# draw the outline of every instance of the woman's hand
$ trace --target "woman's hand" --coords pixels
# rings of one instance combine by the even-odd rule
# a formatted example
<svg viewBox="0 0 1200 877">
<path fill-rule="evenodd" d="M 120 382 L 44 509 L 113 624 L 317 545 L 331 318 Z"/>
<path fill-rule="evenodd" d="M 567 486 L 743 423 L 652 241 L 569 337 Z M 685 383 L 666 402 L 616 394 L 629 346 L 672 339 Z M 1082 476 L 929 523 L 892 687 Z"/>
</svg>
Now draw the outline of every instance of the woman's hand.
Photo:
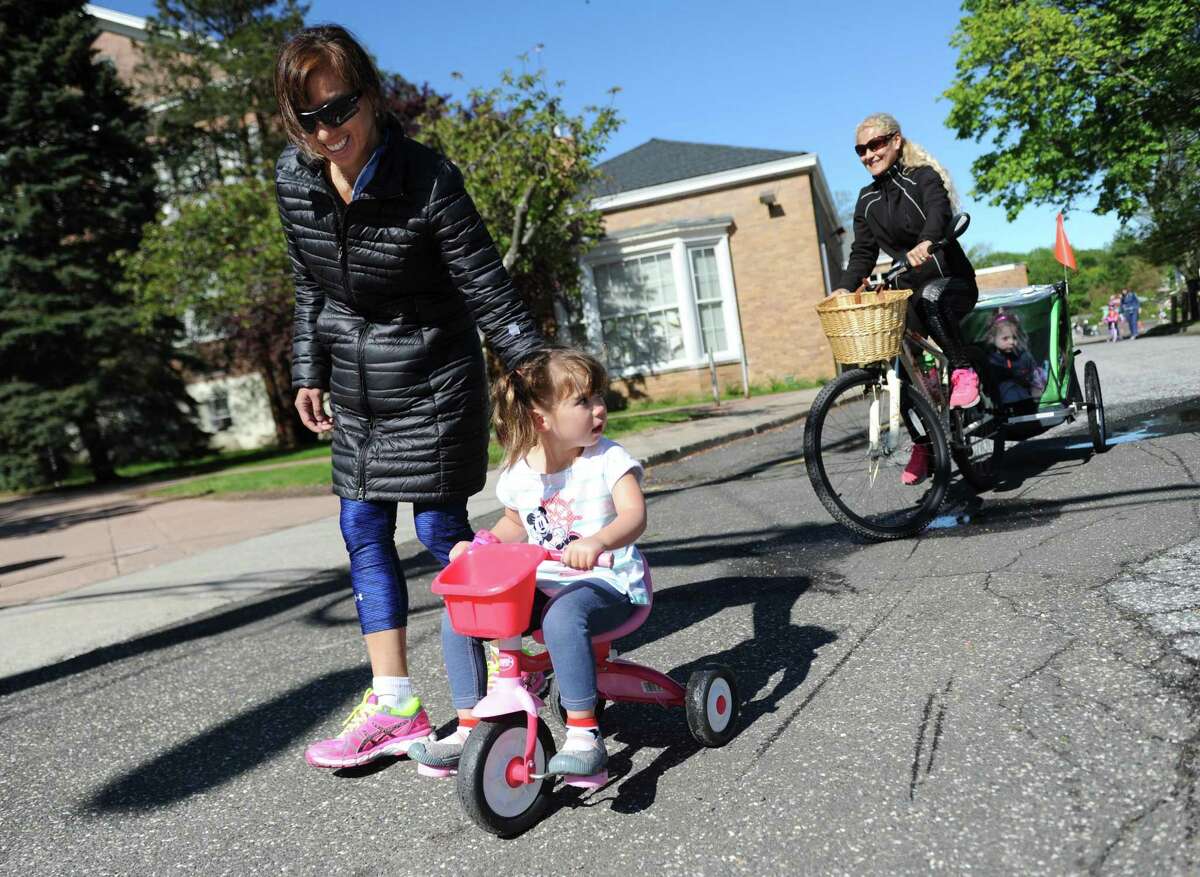
<svg viewBox="0 0 1200 877">
<path fill-rule="evenodd" d="M 607 548 L 601 540 L 593 536 L 583 538 L 570 542 L 562 552 L 562 563 L 576 570 L 587 571 L 593 569 L 599 556 Z"/>
<path fill-rule="evenodd" d="M 926 262 L 930 257 L 930 251 L 933 244 L 929 241 L 921 241 L 918 245 L 908 252 L 906 257 L 910 266 L 914 267 L 918 267 Z"/>
<path fill-rule="evenodd" d="M 460 541 L 453 546 L 448 555 L 450 561 L 453 561 L 467 551 L 472 547 L 472 543 L 467 541 Z"/>
<path fill-rule="evenodd" d="M 314 388 L 302 388 L 297 391 L 295 406 L 305 427 L 315 433 L 322 433 L 332 429 L 334 425 L 332 420 L 325 414 L 323 402 L 323 390 Z"/>
</svg>

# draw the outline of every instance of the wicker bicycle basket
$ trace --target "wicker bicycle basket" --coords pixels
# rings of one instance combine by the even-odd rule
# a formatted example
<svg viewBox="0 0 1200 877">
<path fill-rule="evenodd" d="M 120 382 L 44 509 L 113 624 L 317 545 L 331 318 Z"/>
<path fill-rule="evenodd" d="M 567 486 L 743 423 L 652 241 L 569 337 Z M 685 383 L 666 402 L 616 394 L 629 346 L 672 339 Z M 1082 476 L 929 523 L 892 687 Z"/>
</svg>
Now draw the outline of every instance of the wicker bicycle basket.
<svg viewBox="0 0 1200 877">
<path fill-rule="evenodd" d="M 898 354 L 904 330 L 907 304 L 912 290 L 886 290 L 878 292 L 858 292 L 846 295 L 829 296 L 816 306 L 822 328 L 830 343 L 835 360 L 841 364 L 866 364 L 890 359 Z"/>
</svg>

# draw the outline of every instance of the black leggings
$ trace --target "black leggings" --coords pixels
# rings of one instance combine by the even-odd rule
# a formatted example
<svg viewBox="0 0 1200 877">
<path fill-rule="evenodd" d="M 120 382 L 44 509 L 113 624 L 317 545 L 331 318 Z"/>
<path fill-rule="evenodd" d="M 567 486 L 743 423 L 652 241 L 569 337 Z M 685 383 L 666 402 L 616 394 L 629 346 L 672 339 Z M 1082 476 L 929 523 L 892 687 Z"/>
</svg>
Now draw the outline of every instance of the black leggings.
<svg viewBox="0 0 1200 877">
<path fill-rule="evenodd" d="M 946 355 L 952 369 L 969 369 L 973 367 L 966 350 L 967 344 L 962 335 L 960 323 L 973 309 L 978 299 L 978 289 L 973 279 L 953 277 L 948 279 L 938 279 L 928 283 L 910 298 L 909 324 L 922 330 L 936 342 Z"/>
<path fill-rule="evenodd" d="M 978 289 L 973 280 L 954 277 L 945 280 L 933 280 L 909 298 L 909 326 L 925 333 L 935 341 L 945 354 L 952 370 L 974 368 L 967 350 L 967 343 L 962 334 L 960 323 L 973 309 L 978 299 Z M 911 407 L 906 394 L 902 394 L 901 414 L 907 430 L 915 443 L 928 443 L 931 439 L 917 431 L 911 415 Z"/>
</svg>

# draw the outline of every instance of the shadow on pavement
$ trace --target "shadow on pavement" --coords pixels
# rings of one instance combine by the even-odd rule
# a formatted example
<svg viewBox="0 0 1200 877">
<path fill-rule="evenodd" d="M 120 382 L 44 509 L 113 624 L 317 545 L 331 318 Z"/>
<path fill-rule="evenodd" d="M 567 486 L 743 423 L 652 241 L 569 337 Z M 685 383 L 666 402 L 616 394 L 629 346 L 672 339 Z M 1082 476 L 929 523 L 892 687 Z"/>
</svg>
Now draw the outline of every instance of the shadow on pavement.
<svg viewBox="0 0 1200 877">
<path fill-rule="evenodd" d="M 11 512 L 0 517 L 0 539 L 25 537 L 69 528 L 81 524 L 122 516 L 140 511 L 146 507 L 145 503 L 118 502 L 113 504 L 95 507 L 40 514 L 24 517 L 20 516 L 19 511 Z"/>
<path fill-rule="evenodd" d="M 48 563 L 52 563 L 63 559 L 63 555 L 54 555 L 45 557 L 37 558 L 6 565 L 0 566 L 0 575 L 9 574 L 43 565 Z"/>
<path fill-rule="evenodd" d="M 837 640 L 837 633 L 819 626 L 794 624 L 791 620 L 794 602 L 811 587 L 806 577 L 727 577 L 671 589 L 654 605 L 657 617 L 627 640 L 628 649 L 692 625 L 734 606 L 751 605 L 753 624 L 751 636 L 734 646 L 712 654 L 700 656 L 669 671 L 672 677 L 684 683 L 693 672 L 714 664 L 728 666 L 736 674 L 741 710 L 738 732 L 739 736 L 765 715 L 776 712 L 783 701 L 807 679 L 820 648 Z M 684 710 L 633 704 L 614 704 L 606 714 L 605 723 L 616 729 L 614 739 L 627 745 L 611 761 L 610 771 L 615 774 L 628 773 L 638 752 L 646 747 L 662 749 L 648 765 L 623 780 L 617 788 L 611 807 L 622 814 L 642 811 L 654 802 L 660 777 L 703 749 L 690 735 Z"/>
<path fill-rule="evenodd" d="M 311 600 L 333 593 L 349 593 L 348 579 L 344 573 L 335 573 L 308 584 L 300 582 L 294 590 L 258 601 L 238 603 L 234 608 L 218 610 L 194 620 L 98 649 L 39 668 L 0 678 L 0 697 L 15 693 L 134 656 L 214 636 L 275 615 Z"/>
<path fill-rule="evenodd" d="M 346 691 L 361 681 L 362 669 L 356 667 L 327 674 L 269 701 L 260 704 L 166 752 L 102 788 L 81 808 L 82 814 L 94 816 L 113 812 L 136 813 L 157 809 L 220 785 L 254 768 L 298 740 L 309 736 L 312 729 L 326 720 L 326 713 L 311 708 L 312 703 L 344 698 Z"/>
</svg>

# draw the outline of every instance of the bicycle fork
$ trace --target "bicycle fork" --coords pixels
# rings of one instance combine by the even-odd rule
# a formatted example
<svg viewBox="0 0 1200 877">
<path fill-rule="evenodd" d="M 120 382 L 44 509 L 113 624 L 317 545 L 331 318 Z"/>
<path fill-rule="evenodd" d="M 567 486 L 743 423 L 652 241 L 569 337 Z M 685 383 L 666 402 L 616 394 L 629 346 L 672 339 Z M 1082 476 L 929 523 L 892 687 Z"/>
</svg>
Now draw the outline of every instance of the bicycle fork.
<svg viewBox="0 0 1200 877">
<path fill-rule="evenodd" d="M 893 363 L 886 372 L 885 379 L 888 404 L 886 433 L 881 429 L 882 419 L 880 391 L 878 384 L 874 387 L 869 413 L 869 473 L 870 483 L 873 488 L 882 459 L 894 452 L 898 446 L 901 416 L 900 407 L 900 382 Z"/>
</svg>

